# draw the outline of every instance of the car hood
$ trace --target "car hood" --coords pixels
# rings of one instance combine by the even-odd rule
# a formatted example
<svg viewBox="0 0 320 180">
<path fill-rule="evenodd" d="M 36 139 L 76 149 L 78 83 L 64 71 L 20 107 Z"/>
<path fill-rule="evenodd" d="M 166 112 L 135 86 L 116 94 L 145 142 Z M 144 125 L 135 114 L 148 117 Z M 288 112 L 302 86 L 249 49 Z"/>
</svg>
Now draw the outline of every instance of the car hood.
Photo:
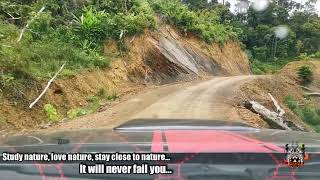
<svg viewBox="0 0 320 180">
<path fill-rule="evenodd" d="M 265 129 L 259 129 L 253 128 L 241 123 L 233 123 L 222 121 L 188 120 L 143 120 L 139 119 L 122 125 L 114 129 L 89 129 L 42 133 L 5 137 L 0 140 L 2 152 L 8 151 L 29 152 L 68 152 L 72 151 L 81 152 L 159 152 L 179 153 L 200 152 L 210 153 L 231 152 L 235 153 L 240 152 L 263 152 L 284 152 L 284 146 L 293 142 L 303 143 L 307 146 L 306 152 L 320 152 L 320 135 L 316 133 Z"/>
</svg>

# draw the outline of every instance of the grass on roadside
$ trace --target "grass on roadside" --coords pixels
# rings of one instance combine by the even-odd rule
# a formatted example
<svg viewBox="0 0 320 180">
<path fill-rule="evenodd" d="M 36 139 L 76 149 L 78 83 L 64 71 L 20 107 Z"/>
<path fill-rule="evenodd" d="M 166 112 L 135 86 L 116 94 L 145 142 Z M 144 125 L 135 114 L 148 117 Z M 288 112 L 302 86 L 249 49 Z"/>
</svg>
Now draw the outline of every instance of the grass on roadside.
<svg viewBox="0 0 320 180">
<path fill-rule="evenodd" d="M 268 62 L 256 60 L 251 60 L 251 68 L 254 74 L 260 75 L 263 74 L 273 74 L 280 71 L 284 66 L 290 62 L 292 62 L 292 59 L 280 59 L 282 60 L 272 61 L 266 61 Z"/>
<path fill-rule="evenodd" d="M 70 119 L 75 119 L 75 118 L 90 114 L 94 113 L 98 111 L 100 107 L 109 101 L 114 101 L 120 97 L 116 94 L 118 93 L 113 93 L 110 95 L 108 95 L 107 91 L 104 89 L 100 89 L 96 95 L 90 96 L 87 97 L 86 100 L 88 104 L 84 107 L 81 107 L 69 110 L 67 114 L 67 117 Z"/>
<path fill-rule="evenodd" d="M 4 117 L 0 115 L 0 126 L 2 126 L 6 125 L 7 123 L 7 119 Z M 0 128 L 1 130 L 1 127 Z"/>
<path fill-rule="evenodd" d="M 303 105 L 299 105 L 297 101 L 291 96 L 286 96 L 284 100 L 284 102 L 287 106 L 291 110 L 301 119 L 306 123 L 312 127 L 315 131 L 320 133 L 320 108 L 314 107 L 313 105 L 309 104 Z"/>
</svg>

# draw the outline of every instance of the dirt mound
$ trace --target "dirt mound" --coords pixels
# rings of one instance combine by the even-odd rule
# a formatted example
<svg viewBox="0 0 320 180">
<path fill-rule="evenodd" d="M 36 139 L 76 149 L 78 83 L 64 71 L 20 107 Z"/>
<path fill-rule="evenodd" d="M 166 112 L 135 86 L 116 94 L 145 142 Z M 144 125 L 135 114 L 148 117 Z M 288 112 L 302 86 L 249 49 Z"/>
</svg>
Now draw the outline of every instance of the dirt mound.
<svg viewBox="0 0 320 180">
<path fill-rule="evenodd" d="M 311 84 L 310 83 L 310 88 L 318 89 L 319 91 L 320 87 L 320 62 L 319 60 L 315 60 L 313 61 L 299 61 L 290 63 L 285 66 L 281 72 L 280 76 L 281 75 L 286 76 L 292 80 L 296 81 L 298 84 L 300 80 L 299 79 L 297 73 L 296 73 L 300 66 L 308 66 L 312 69 L 313 75 L 313 80 Z"/>
<path fill-rule="evenodd" d="M 301 87 L 299 77 L 298 79 L 297 72 L 298 68 L 304 65 L 310 66 L 312 69 L 314 74 L 314 78 L 310 88 L 316 89 L 320 88 L 320 61 L 296 61 L 288 64 L 277 74 L 272 76 L 262 77 L 252 82 L 244 84 L 241 89 L 241 92 L 238 93 L 238 104 L 240 104 L 246 100 L 252 100 L 256 101 L 260 103 L 266 107 L 271 110 L 276 110 L 274 106 L 272 101 L 268 95 L 270 92 L 280 104 L 281 102 L 281 106 L 286 112 L 287 117 L 293 122 L 303 127 L 307 130 L 313 131 L 312 129 L 298 117 L 288 108 L 283 104 L 285 98 L 290 95 L 290 96 L 294 97 L 297 102 L 303 102 L 305 98 L 304 97 L 305 92 Z M 261 123 L 263 120 L 255 114 L 249 111 L 245 110 L 247 112 L 243 114 L 244 108 L 240 107 L 239 113 L 244 120 L 250 121 L 249 124 L 253 124 L 255 126 L 268 128 L 270 126 L 265 123 Z"/>
<path fill-rule="evenodd" d="M 250 74 L 250 69 L 249 62 L 245 54 L 240 47 L 239 43 L 231 41 L 225 43 L 223 47 L 217 44 L 208 44 L 191 35 L 187 36 L 180 34 L 180 32 L 169 26 L 163 25 L 156 31 L 147 31 L 142 35 L 125 40 L 126 51 L 120 52 L 117 46 L 114 42 L 106 42 L 104 50 L 106 55 L 112 59 L 111 67 L 107 69 L 83 72 L 67 79 L 56 79 L 46 94 L 37 104 L 33 109 L 28 109 L 29 103 L 33 101 L 41 92 L 47 82 L 42 82 L 36 81 L 28 88 L 18 89 L 19 99 L 13 99 L 1 94 L 0 115 L 0 129 L 11 127 L 20 130 L 26 128 L 36 128 L 42 123 L 46 122 L 47 117 L 43 109 L 45 104 L 53 104 L 61 118 L 66 117 L 67 112 L 71 109 L 80 107 L 84 107 L 88 105 L 87 97 L 95 95 L 101 90 L 105 90 L 109 93 L 115 92 L 120 96 L 134 92 L 140 91 L 148 86 L 157 85 L 203 78 L 214 75 L 227 75 Z M 1 124 L 2 121 L 6 123 Z"/>
</svg>

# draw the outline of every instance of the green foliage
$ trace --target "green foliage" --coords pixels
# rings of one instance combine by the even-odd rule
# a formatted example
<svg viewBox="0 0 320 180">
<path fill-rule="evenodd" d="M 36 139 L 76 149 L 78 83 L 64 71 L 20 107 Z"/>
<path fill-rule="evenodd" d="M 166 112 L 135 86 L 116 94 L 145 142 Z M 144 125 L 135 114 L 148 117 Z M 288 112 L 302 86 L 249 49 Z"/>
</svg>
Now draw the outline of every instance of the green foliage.
<svg viewBox="0 0 320 180">
<path fill-rule="evenodd" d="M 88 114 L 88 113 L 87 109 L 83 108 L 75 108 L 77 109 L 72 109 L 67 112 L 67 117 L 70 119 L 72 119 L 83 116 Z"/>
<path fill-rule="evenodd" d="M 314 107 L 307 106 L 303 108 L 302 113 L 304 119 L 306 123 L 307 123 L 311 125 L 315 126 L 320 124 L 320 114 L 317 113 L 318 110 Z"/>
<path fill-rule="evenodd" d="M 114 101 L 118 99 L 119 97 L 120 96 L 115 93 L 114 93 L 111 95 L 107 96 L 107 100 L 112 101 Z"/>
<path fill-rule="evenodd" d="M 80 18 L 75 18 L 74 22 L 76 22 L 75 26 L 71 30 L 71 35 L 70 33 L 71 39 L 72 39 L 79 45 L 87 44 L 89 48 L 95 48 L 99 46 L 106 37 L 106 34 L 104 25 L 103 21 L 108 18 L 106 13 L 103 11 L 98 11 L 95 9 L 91 7 L 85 7 L 83 11 L 83 13 Z"/>
<path fill-rule="evenodd" d="M 98 97 L 105 98 L 109 95 L 106 94 L 108 94 L 106 89 L 102 88 L 100 89 L 99 90 L 97 94 Z"/>
<path fill-rule="evenodd" d="M 92 113 L 97 111 L 100 106 L 100 101 L 98 97 L 94 96 L 90 96 L 86 98 L 87 103 L 88 101 L 88 106 L 86 108 L 88 113 Z"/>
<path fill-rule="evenodd" d="M 222 11 L 211 10 L 191 11 L 188 7 L 177 0 L 156 0 L 153 4 L 153 8 L 159 13 L 164 15 L 170 23 L 174 24 L 185 32 L 190 32 L 196 34 L 203 39 L 208 42 L 218 42 L 223 44 L 226 40 L 237 37 L 237 32 L 233 31 L 233 27 L 229 25 L 220 23 L 220 16 L 219 12 Z"/>
<path fill-rule="evenodd" d="M 92 103 L 97 103 L 99 101 L 98 97 L 94 96 L 88 96 L 86 99 L 87 102 Z"/>
<path fill-rule="evenodd" d="M 236 27 L 241 28 L 243 33 L 240 38 L 246 46 L 246 48 L 252 51 L 253 58 L 262 61 L 271 61 L 278 58 L 289 58 L 293 59 L 301 54 L 308 56 L 319 51 L 320 31 L 320 18 L 316 12 L 310 8 L 314 5 L 315 1 L 310 1 L 308 5 L 304 5 L 291 0 L 277 0 L 273 1 L 270 1 L 270 4 L 266 10 L 262 11 L 257 11 L 252 8 L 249 8 L 247 13 L 239 13 L 236 17 L 232 24 Z M 288 35 L 283 38 L 276 37 L 275 28 L 281 26 L 287 27 Z"/>
<path fill-rule="evenodd" d="M 290 109 L 297 115 L 300 117 L 302 117 L 302 111 L 300 107 L 297 102 L 296 102 L 292 96 L 286 96 L 284 100 L 284 102 L 289 108 Z"/>
<path fill-rule="evenodd" d="M 116 92 L 114 92 L 110 95 L 108 95 L 108 92 L 104 89 L 103 88 L 99 90 L 97 94 L 97 98 L 98 97 L 102 100 L 114 101 L 119 98 L 119 97 Z"/>
<path fill-rule="evenodd" d="M 264 46 L 262 47 L 260 47 L 254 46 L 252 50 L 253 54 L 254 57 L 260 60 L 265 61 L 267 60 L 269 55 L 268 50 L 268 48 Z"/>
<path fill-rule="evenodd" d="M 119 96 L 115 93 L 111 94 L 113 95 L 108 95 L 107 91 L 103 88 L 98 91 L 97 95 L 88 96 L 86 99 L 87 103 L 88 103 L 86 106 L 69 110 L 67 113 L 67 117 L 71 119 L 72 119 L 83 116 L 88 114 L 95 113 L 105 101 L 113 101 L 119 98 Z"/>
<path fill-rule="evenodd" d="M 45 104 L 44 109 L 44 110 L 46 113 L 48 120 L 51 121 L 55 122 L 59 121 L 60 117 L 56 109 L 53 105 L 49 104 Z"/>
<path fill-rule="evenodd" d="M 7 71 L 19 71 L 27 73 L 37 78 L 46 78 L 53 75 L 64 62 L 68 64 L 60 75 L 65 76 L 71 76 L 84 69 L 89 69 L 104 68 L 108 67 L 110 60 L 102 55 L 102 50 L 104 41 L 110 39 L 116 40 L 119 44 L 119 47 L 125 47 L 123 39 L 128 36 L 132 36 L 143 32 L 145 28 L 154 28 L 156 25 L 154 12 L 147 2 L 143 0 L 134 0 L 127 3 L 125 9 L 116 9 L 124 6 L 124 1 L 99 1 L 80 3 L 80 1 L 58 1 L 52 0 L 46 1 L 42 0 L 36 1 L 25 1 L 21 3 L 17 1 L 12 2 L 5 0 L 0 3 L 0 66 Z M 17 43 L 18 36 L 21 28 L 34 17 L 31 24 L 25 32 L 21 42 Z M 23 17 L 23 21 L 17 20 L 10 20 L 8 13 L 16 17 Z M 34 19 L 35 15 L 44 4 L 47 8 Z M 113 5 L 108 8 L 105 7 Z"/>
<path fill-rule="evenodd" d="M 0 19 L 8 19 L 12 17 L 10 16 L 16 17 L 20 17 L 14 21 L 13 22 L 14 24 L 18 26 L 22 26 L 24 23 L 29 17 L 29 15 L 32 10 L 32 6 L 29 5 L 31 4 L 23 3 L 18 2 L 20 1 L 10 0 L 1 0 L 0 3 Z"/>
<path fill-rule="evenodd" d="M 99 108 L 100 106 L 99 99 L 97 97 L 93 96 L 90 96 L 86 98 L 86 100 L 88 103 L 88 105 L 84 107 L 72 109 L 67 112 L 67 117 L 71 119 L 73 119 L 79 117 L 96 112 Z"/>
<path fill-rule="evenodd" d="M 318 133 L 320 133 L 320 125 L 318 126 L 313 126 L 313 129 Z"/>
<path fill-rule="evenodd" d="M 254 59 L 249 61 L 251 61 L 251 68 L 253 73 L 258 75 L 265 74 L 273 74 L 279 72 L 285 65 L 291 61 L 292 60 L 286 59 L 280 59 L 275 61 L 265 62 L 267 61 L 256 60 Z"/>
<path fill-rule="evenodd" d="M 152 9 L 146 1 L 136 0 L 132 1 L 130 7 L 127 3 L 127 10 L 116 6 L 115 4 L 119 3 L 122 8 L 124 5 L 123 1 L 105 1 L 100 4 L 95 6 L 85 7 L 82 14 L 79 18 L 75 16 L 74 22 L 77 22 L 73 30 L 73 35 L 71 32 L 72 39 L 78 44 L 82 44 L 83 40 L 84 41 L 89 43 L 91 48 L 97 48 L 104 41 L 108 39 L 113 39 L 119 42 L 122 42 L 122 39 L 127 36 L 131 36 L 142 33 L 146 28 L 154 28 L 156 24 L 155 21 L 155 17 L 154 13 Z M 111 6 L 113 7 L 105 8 L 101 7 Z"/>
<path fill-rule="evenodd" d="M 0 128 L 3 128 L 1 126 L 5 126 L 7 123 L 7 119 L 4 117 L 0 115 L 0 124 Z"/>
<path fill-rule="evenodd" d="M 183 0 L 184 3 L 191 9 L 197 10 L 200 9 L 205 9 L 212 8 L 216 3 L 217 5 L 217 0 L 212 0 L 209 4 L 207 0 Z"/>
<path fill-rule="evenodd" d="M 0 82 L 1 86 L 5 87 L 9 87 L 14 86 L 15 83 L 14 82 L 15 78 L 13 74 L 11 73 L 6 73 L 8 74 L 1 73 L 0 76 Z"/>
<path fill-rule="evenodd" d="M 41 40 L 42 38 L 43 37 L 47 35 L 45 34 L 53 33 L 51 32 L 55 30 L 52 28 L 54 19 L 49 12 L 44 12 L 37 16 L 34 20 L 30 25 L 28 32 L 29 32 L 34 40 Z M 33 16 L 35 16 L 34 14 Z"/>
<path fill-rule="evenodd" d="M 320 51 L 318 51 L 312 55 L 311 54 L 311 58 L 320 58 Z"/>
<path fill-rule="evenodd" d="M 4 56 L 0 56 L 0 60 L 7 69 L 14 69 L 18 68 L 23 71 L 27 72 L 36 77 L 49 77 L 53 75 L 60 67 L 63 63 L 67 63 L 66 69 L 70 71 L 74 71 L 76 72 L 82 69 L 86 69 L 101 68 L 107 67 L 109 63 L 108 59 L 102 56 L 97 52 L 93 50 L 87 51 L 83 51 L 69 44 L 64 43 L 56 39 L 49 40 L 48 38 L 43 41 L 36 41 L 30 44 L 28 43 L 24 43 L 19 47 L 15 48 L 9 47 L 4 47 L 0 53 Z"/>
<path fill-rule="evenodd" d="M 302 66 L 298 69 L 297 73 L 301 81 L 304 85 L 307 85 L 311 83 L 313 78 L 313 74 L 312 69 L 308 66 Z"/>
<path fill-rule="evenodd" d="M 314 106 L 310 105 L 306 105 L 302 106 L 297 103 L 292 96 L 287 96 L 286 98 L 285 96 L 284 102 L 293 112 L 305 122 L 313 127 L 314 127 L 315 130 L 320 132 L 320 110 L 319 108 L 315 108 Z"/>
<path fill-rule="evenodd" d="M 8 24 L 4 22 L 1 19 L 0 22 L 0 42 L 3 43 L 7 41 L 13 40 L 12 39 L 17 37 L 18 33 L 18 31 L 17 27 L 11 24 Z"/>
<path fill-rule="evenodd" d="M 305 61 L 306 61 L 310 60 L 310 56 L 309 56 L 305 53 L 301 53 L 298 57 L 298 59 Z"/>
<path fill-rule="evenodd" d="M 104 0 L 102 1 L 96 1 L 95 6 L 101 9 L 105 10 L 110 13 L 116 14 L 117 13 L 124 13 L 130 10 L 133 6 L 136 1 L 118 0 Z"/>
<path fill-rule="evenodd" d="M 288 0 L 280 1 L 272 1 L 268 8 L 262 12 L 258 12 L 250 8 L 247 13 L 234 15 L 230 11 L 228 7 L 218 3 L 214 0 L 209 3 L 204 0 L 197 1 L 189 0 L 131 0 L 75 1 L 41 0 L 33 1 L 1 0 L 0 5 L 0 66 L 9 71 L 18 70 L 39 78 L 51 76 L 65 61 L 67 65 L 61 76 L 71 76 L 84 69 L 106 68 L 110 60 L 102 54 L 103 44 L 106 40 L 116 40 L 120 51 L 125 51 L 127 47 L 124 38 L 140 34 L 147 28 L 154 29 L 157 25 L 156 20 L 157 16 L 180 28 L 184 34 L 195 34 L 207 42 L 217 42 L 221 44 L 231 39 L 237 39 L 242 41 L 243 47 L 250 51 L 252 56 L 252 68 L 255 73 L 260 74 L 277 71 L 282 65 L 282 59 L 294 59 L 301 54 L 300 58 L 305 59 L 311 57 L 320 57 L 319 43 L 320 39 L 320 17 L 314 13 L 311 2 L 303 8 L 310 9 L 306 11 L 298 4 Z M 32 22 L 25 33 L 21 43 L 16 42 L 20 31 L 35 15 L 44 4 L 47 8 Z M 275 27 L 285 24 L 288 28 L 288 36 L 282 39 L 278 38 L 275 34 Z M 13 20 L 11 15 L 18 18 Z"/>
</svg>

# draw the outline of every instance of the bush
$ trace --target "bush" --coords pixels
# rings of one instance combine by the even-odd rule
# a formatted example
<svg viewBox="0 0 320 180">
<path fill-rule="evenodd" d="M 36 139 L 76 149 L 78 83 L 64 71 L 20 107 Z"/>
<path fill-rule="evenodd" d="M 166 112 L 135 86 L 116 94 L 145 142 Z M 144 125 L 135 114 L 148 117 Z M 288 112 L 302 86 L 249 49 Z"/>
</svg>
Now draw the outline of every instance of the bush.
<svg viewBox="0 0 320 180">
<path fill-rule="evenodd" d="M 52 23 L 54 19 L 51 15 L 51 13 L 47 12 L 43 12 L 36 18 L 34 20 L 30 25 L 29 29 L 28 33 L 29 32 L 34 40 L 41 40 L 43 36 L 44 37 L 47 35 L 45 34 L 51 33 L 53 30 L 52 26 L 54 25 Z"/>
<path fill-rule="evenodd" d="M 11 87 L 15 85 L 15 78 L 13 74 L 11 73 L 1 73 L 0 76 L 0 85 L 3 87 Z"/>
<path fill-rule="evenodd" d="M 77 22 L 73 28 L 73 32 L 69 33 L 70 38 L 73 39 L 76 44 L 81 45 L 83 41 L 87 41 L 91 48 L 99 48 L 105 40 L 112 39 L 118 41 L 122 41 L 122 37 L 131 36 L 142 33 L 147 28 L 154 28 L 156 23 L 155 22 L 154 13 L 152 9 L 147 2 L 143 1 L 136 0 L 131 2 L 132 6 L 127 4 L 128 11 L 118 9 L 108 8 L 103 8 L 101 7 L 117 4 L 114 8 L 118 6 L 123 7 L 123 1 L 106 1 L 101 4 L 97 6 L 84 8 L 82 15 L 78 18 L 75 18 L 74 21 Z"/>
<path fill-rule="evenodd" d="M 222 44 L 227 40 L 231 38 L 237 38 L 237 33 L 233 30 L 232 26 L 225 24 L 220 24 L 220 17 L 219 11 L 212 10 L 194 11 L 188 9 L 188 7 L 177 0 L 158 0 L 153 2 L 152 6 L 159 14 L 163 14 L 171 24 L 173 24 L 184 31 L 194 33 L 203 39 L 207 42 L 218 42 Z"/>
<path fill-rule="evenodd" d="M 72 39 L 79 45 L 84 41 L 86 41 L 90 43 L 90 48 L 96 48 L 106 39 L 108 31 L 106 31 L 106 28 L 107 24 L 104 24 L 106 19 L 109 19 L 108 14 L 103 11 L 98 11 L 95 9 L 91 7 L 85 7 L 81 16 L 73 21 L 77 22 L 73 28 L 71 32 L 75 34 L 69 34 L 71 39 Z"/>
<path fill-rule="evenodd" d="M 318 51 L 315 53 L 310 57 L 316 58 L 320 58 L 320 51 Z"/>
<path fill-rule="evenodd" d="M 95 7 L 99 8 L 99 10 L 105 10 L 106 12 L 114 14 L 119 13 L 124 13 L 131 9 L 132 8 L 134 4 L 137 0 L 130 1 L 118 0 L 104 0 L 99 2 L 99 0 L 95 5 Z"/>
<path fill-rule="evenodd" d="M 298 70 L 297 74 L 298 74 L 299 77 L 303 84 L 303 85 L 307 85 L 311 83 L 313 78 L 313 73 L 310 67 L 308 66 L 301 66 Z"/>
<path fill-rule="evenodd" d="M 146 1 L 135 0 L 128 2 L 126 10 L 117 9 L 117 7 L 123 7 L 123 1 L 104 1 L 100 4 L 95 4 L 91 2 L 86 3 L 83 9 L 72 7 L 66 12 L 60 3 L 53 0 L 48 1 L 50 2 L 41 1 L 17 4 L 12 2 L 6 1 L 0 3 L 0 11 L 3 9 L 13 14 L 19 14 L 23 7 L 29 7 L 24 14 L 28 17 L 22 23 L 23 27 L 27 21 L 46 3 L 47 7 L 45 11 L 38 16 L 30 25 L 28 29 L 24 34 L 22 42 L 16 43 L 21 27 L 0 20 L 0 66 L 9 72 L 17 70 L 27 73 L 39 78 L 45 78 L 53 75 L 63 63 L 68 63 L 61 75 L 71 76 L 83 69 L 106 68 L 109 64 L 110 60 L 101 54 L 104 41 L 110 39 L 123 43 L 123 39 L 119 39 L 121 33 L 123 38 L 127 36 L 132 36 L 143 32 L 145 28 L 151 28 L 155 27 L 155 18 L 153 10 Z M 110 4 L 114 5 L 110 9 L 104 8 Z M 16 8 L 9 8 L 5 6 L 9 4 Z M 69 1 L 64 3 L 70 4 Z"/>
<path fill-rule="evenodd" d="M 0 42 L 3 43 L 7 42 L 13 39 L 18 37 L 18 28 L 15 26 L 11 24 L 10 24 L 3 22 L 0 18 Z"/>
<path fill-rule="evenodd" d="M 310 60 L 310 56 L 309 56 L 305 53 L 303 53 L 299 55 L 298 58 L 299 60 L 308 61 Z"/>
<path fill-rule="evenodd" d="M 49 121 L 51 121 L 55 122 L 59 120 L 60 118 L 56 109 L 53 105 L 49 104 L 46 104 L 44 107 L 44 111 L 45 111 Z"/>
<path fill-rule="evenodd" d="M 71 119 L 72 119 L 83 116 L 88 114 L 88 113 L 87 109 L 83 108 L 75 108 L 77 109 L 72 109 L 67 112 L 67 117 Z"/>
<path fill-rule="evenodd" d="M 14 26 L 0 21 L 0 66 L 6 71 L 11 72 L 18 71 L 25 72 L 39 78 L 52 76 L 63 63 L 68 63 L 65 69 L 70 75 L 72 71 L 77 72 L 83 69 L 103 68 L 108 66 L 109 62 L 107 58 L 100 55 L 98 51 L 90 48 L 84 51 L 81 49 L 50 35 L 41 36 L 41 40 L 37 40 L 32 37 L 29 32 L 26 32 L 20 44 L 16 43 L 19 30 Z M 38 27 L 36 22 L 34 26 Z"/>
<path fill-rule="evenodd" d="M 15 21 L 13 21 L 14 24 L 20 27 L 28 20 L 30 12 L 32 11 L 32 7 L 23 1 L 4 0 L 1 0 L 0 3 L 0 19 L 5 19 L 9 17 L 10 19 L 10 14 L 15 17 L 21 17 Z"/>
</svg>

